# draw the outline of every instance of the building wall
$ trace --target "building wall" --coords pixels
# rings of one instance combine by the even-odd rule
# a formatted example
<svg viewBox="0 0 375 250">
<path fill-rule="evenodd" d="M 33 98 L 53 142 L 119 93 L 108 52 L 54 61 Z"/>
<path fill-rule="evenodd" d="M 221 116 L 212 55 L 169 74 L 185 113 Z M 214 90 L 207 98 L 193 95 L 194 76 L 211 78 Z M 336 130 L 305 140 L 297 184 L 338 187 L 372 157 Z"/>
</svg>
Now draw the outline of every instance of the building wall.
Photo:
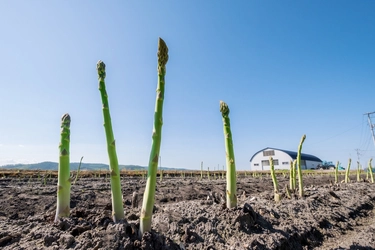
<svg viewBox="0 0 375 250">
<path fill-rule="evenodd" d="M 308 161 L 306 161 L 307 170 L 308 169 L 316 169 L 318 164 L 322 162 Z"/>
<path fill-rule="evenodd" d="M 271 155 L 274 161 L 274 168 L 277 169 L 290 169 L 290 162 L 292 159 L 289 155 L 279 150 L 265 150 L 258 153 L 254 156 L 251 162 L 251 170 L 270 170 L 269 159 Z M 272 151 L 273 151 L 274 154 L 272 154 Z"/>
<path fill-rule="evenodd" d="M 278 150 L 271 149 L 267 149 L 256 154 L 253 158 L 250 164 L 251 164 L 251 170 L 255 171 L 258 170 L 270 170 L 269 159 L 270 156 L 272 156 L 274 161 L 274 165 L 275 169 L 290 169 L 290 161 L 294 160 L 286 153 L 282 151 Z M 316 169 L 317 166 L 320 162 L 301 160 L 301 168 L 304 169 Z"/>
</svg>

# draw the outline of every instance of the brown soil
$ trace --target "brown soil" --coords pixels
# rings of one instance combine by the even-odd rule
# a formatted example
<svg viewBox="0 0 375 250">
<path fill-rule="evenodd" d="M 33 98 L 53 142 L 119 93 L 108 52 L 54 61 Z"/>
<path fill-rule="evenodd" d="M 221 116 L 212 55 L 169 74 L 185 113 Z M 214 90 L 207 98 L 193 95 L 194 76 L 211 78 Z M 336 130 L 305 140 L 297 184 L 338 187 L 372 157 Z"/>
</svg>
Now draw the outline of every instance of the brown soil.
<svg viewBox="0 0 375 250">
<path fill-rule="evenodd" d="M 226 209 L 222 199 L 226 185 L 223 179 L 199 180 L 199 178 L 165 178 L 157 183 L 155 207 L 152 232 L 144 234 L 142 238 L 138 238 L 139 219 L 140 207 L 132 208 L 131 203 L 133 191 L 139 192 L 139 204 L 142 204 L 142 197 L 146 181 L 140 177 L 122 177 L 122 187 L 126 220 L 116 224 L 111 219 L 110 185 L 108 178 L 81 178 L 72 186 L 71 203 L 71 216 L 57 223 L 53 223 L 56 207 L 56 178 L 43 178 L 22 176 L 10 178 L 4 175 L 0 182 L 0 249 L 14 249 L 237 249 L 375 249 L 375 218 L 374 214 L 375 192 L 375 185 L 364 181 L 333 185 L 334 176 L 326 175 L 304 176 L 305 196 L 302 200 L 295 195 L 289 200 L 285 196 L 279 204 L 274 201 L 272 183 L 270 177 L 238 177 L 238 207 L 234 209 Z M 288 184 L 288 177 L 278 176 L 280 188 Z"/>
</svg>

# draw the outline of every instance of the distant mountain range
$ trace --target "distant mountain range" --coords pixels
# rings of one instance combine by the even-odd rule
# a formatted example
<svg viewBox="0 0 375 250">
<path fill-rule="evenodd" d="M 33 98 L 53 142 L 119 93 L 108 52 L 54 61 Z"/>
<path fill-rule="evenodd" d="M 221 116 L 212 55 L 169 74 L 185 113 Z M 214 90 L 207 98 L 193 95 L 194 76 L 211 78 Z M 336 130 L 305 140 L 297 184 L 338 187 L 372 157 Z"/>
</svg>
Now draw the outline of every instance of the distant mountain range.
<svg viewBox="0 0 375 250">
<path fill-rule="evenodd" d="M 50 162 L 45 162 L 30 164 L 16 164 L 0 166 L 0 169 L 16 169 L 37 170 L 58 170 L 58 163 L 56 162 Z M 108 170 L 109 168 L 110 167 L 106 164 L 96 163 L 82 163 L 80 169 L 83 170 Z M 120 170 L 124 169 L 129 170 L 147 170 L 147 167 L 143 166 L 135 165 L 119 165 Z M 70 169 L 73 170 L 77 170 L 79 163 L 75 162 L 70 164 Z M 188 169 L 184 169 L 170 168 L 162 167 L 159 169 L 166 170 L 186 170 Z"/>
</svg>

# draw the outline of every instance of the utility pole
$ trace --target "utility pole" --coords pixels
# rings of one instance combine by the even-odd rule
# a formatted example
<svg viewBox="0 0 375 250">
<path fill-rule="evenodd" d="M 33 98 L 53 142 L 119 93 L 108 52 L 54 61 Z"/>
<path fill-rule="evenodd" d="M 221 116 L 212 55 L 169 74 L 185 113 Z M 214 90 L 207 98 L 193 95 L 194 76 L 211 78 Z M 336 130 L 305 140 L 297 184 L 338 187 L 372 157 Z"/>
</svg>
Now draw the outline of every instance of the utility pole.
<svg viewBox="0 0 375 250">
<path fill-rule="evenodd" d="M 372 123 L 371 118 L 370 120 L 370 115 L 375 113 L 375 112 L 369 112 L 371 113 L 367 113 L 363 114 L 368 116 L 368 121 L 370 128 L 370 132 L 371 130 L 372 137 L 374 144 L 375 147 L 375 138 L 374 129 L 375 125 L 373 124 Z"/>
<path fill-rule="evenodd" d="M 361 152 L 360 154 L 360 149 L 359 150 L 358 148 L 354 150 L 357 152 L 357 161 L 360 162 L 360 158 Z"/>
</svg>

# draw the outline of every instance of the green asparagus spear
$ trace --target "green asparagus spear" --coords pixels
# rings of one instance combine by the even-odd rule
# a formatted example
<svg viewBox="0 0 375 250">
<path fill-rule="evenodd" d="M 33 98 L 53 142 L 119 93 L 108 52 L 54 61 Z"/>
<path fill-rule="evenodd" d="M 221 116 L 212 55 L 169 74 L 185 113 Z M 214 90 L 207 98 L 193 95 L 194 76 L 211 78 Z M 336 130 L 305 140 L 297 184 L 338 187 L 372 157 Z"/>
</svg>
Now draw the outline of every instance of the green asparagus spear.
<svg viewBox="0 0 375 250">
<path fill-rule="evenodd" d="M 274 199 L 277 203 L 278 202 L 281 200 L 281 196 L 280 195 L 278 183 L 275 172 L 273 159 L 270 155 L 269 162 L 270 160 L 270 172 L 274 187 Z"/>
<path fill-rule="evenodd" d="M 104 62 L 100 61 L 97 64 L 98 77 L 99 83 L 99 88 L 101 96 L 103 108 L 104 125 L 106 137 L 107 145 L 107 150 L 109 158 L 110 181 L 111 185 L 112 205 L 112 214 L 114 222 L 117 222 L 124 219 L 124 215 L 123 200 L 121 188 L 120 175 L 118 164 L 118 160 L 116 152 L 115 141 L 112 128 L 111 116 L 110 115 L 108 97 L 106 90 L 105 81 L 106 74 Z"/>
<path fill-rule="evenodd" d="M 339 161 L 337 161 L 336 166 L 334 172 L 335 170 L 335 184 L 339 183 L 338 182 L 338 175 Z"/>
<path fill-rule="evenodd" d="M 290 186 L 289 190 L 293 190 L 293 161 L 290 161 L 290 165 L 289 178 L 289 186 L 290 184 L 289 188 Z"/>
<path fill-rule="evenodd" d="M 346 168 L 345 179 L 345 183 L 351 182 L 350 181 L 350 176 L 349 178 L 350 170 L 351 162 L 351 158 L 349 158 L 348 165 L 347 170 Z"/>
<path fill-rule="evenodd" d="M 371 184 L 372 183 L 374 183 L 374 177 L 372 169 L 372 157 L 369 161 L 368 167 L 368 171 L 370 175 Z"/>
<path fill-rule="evenodd" d="M 361 165 L 360 167 L 360 163 L 361 162 L 357 161 L 357 173 L 356 171 L 357 177 L 357 182 L 360 182 L 360 171 L 361 173 L 360 169 Z"/>
<path fill-rule="evenodd" d="M 200 180 L 204 179 L 203 178 L 203 160 L 201 163 L 201 175 Z"/>
<path fill-rule="evenodd" d="M 304 196 L 303 183 L 302 174 L 301 157 L 302 145 L 305 139 L 306 139 L 306 135 L 302 135 L 304 136 L 302 137 L 298 148 L 297 159 L 298 172 L 299 186 L 299 196 L 302 198 Z"/>
<path fill-rule="evenodd" d="M 61 121 L 61 136 L 59 148 L 60 153 L 59 155 L 58 178 L 57 201 L 57 205 L 55 219 L 56 223 L 60 217 L 68 217 L 70 214 L 70 190 L 71 186 L 70 173 L 70 125 L 71 119 L 69 114 L 63 114 Z"/>
<path fill-rule="evenodd" d="M 236 185 L 236 172 L 234 152 L 233 145 L 229 114 L 230 111 L 228 105 L 224 102 L 220 100 L 220 110 L 222 114 L 223 126 L 224 135 L 225 143 L 226 156 L 227 174 L 227 181 L 226 200 L 227 208 L 232 208 L 237 206 Z"/>
<path fill-rule="evenodd" d="M 293 192 L 296 190 L 296 173 L 297 169 L 296 168 L 297 164 L 297 160 L 294 160 L 293 163 L 293 190 L 292 188 Z"/>
<path fill-rule="evenodd" d="M 141 236 L 147 231 L 151 230 L 152 213 L 153 211 L 155 190 L 156 186 L 156 179 L 157 167 L 159 156 L 160 151 L 162 127 L 163 121 L 162 117 L 165 86 L 166 64 L 168 60 L 168 48 L 163 40 L 159 37 L 158 46 L 158 82 L 156 92 L 156 98 L 154 119 L 154 123 L 152 139 L 152 146 L 149 160 L 147 181 L 145 190 L 143 198 L 143 201 L 140 219 L 140 234 Z"/>
<path fill-rule="evenodd" d="M 83 156 L 82 156 L 79 164 L 78 167 L 76 175 L 74 179 L 73 185 L 75 185 L 76 181 L 77 182 L 80 171 L 81 164 L 82 162 Z"/>
</svg>

